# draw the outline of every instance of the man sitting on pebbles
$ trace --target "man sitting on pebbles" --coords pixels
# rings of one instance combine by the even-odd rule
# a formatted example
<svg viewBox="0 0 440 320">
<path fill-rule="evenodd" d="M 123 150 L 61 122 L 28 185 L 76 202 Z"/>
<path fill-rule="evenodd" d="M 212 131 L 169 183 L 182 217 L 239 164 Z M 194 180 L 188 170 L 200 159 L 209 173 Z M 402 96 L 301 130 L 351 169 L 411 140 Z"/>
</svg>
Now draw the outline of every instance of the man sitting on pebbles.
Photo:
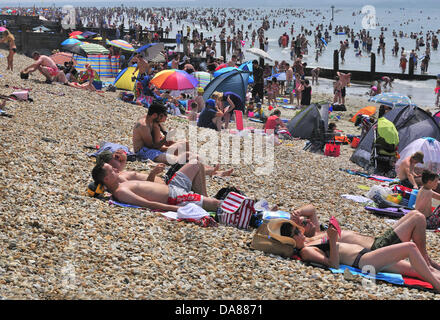
<svg viewBox="0 0 440 320">
<path fill-rule="evenodd" d="M 208 211 L 216 211 L 221 202 L 214 198 L 207 197 L 206 185 L 204 167 L 198 160 L 192 158 L 189 163 L 185 164 L 170 180 L 169 185 L 147 181 L 129 180 L 119 175 L 119 170 L 106 163 L 99 163 L 92 169 L 92 175 L 95 183 L 104 185 L 117 201 L 123 202 L 129 204 L 148 208 L 152 210 L 177 211 L 179 207 L 192 203 L 197 205 Z M 196 192 L 191 192 L 192 188 Z"/>
<path fill-rule="evenodd" d="M 36 62 L 24 69 L 21 73 L 26 74 L 32 73 L 38 70 L 46 79 L 46 83 L 51 83 L 54 81 L 65 84 L 69 83 L 63 71 L 59 70 L 55 62 L 49 57 L 45 55 L 41 55 L 36 51 L 32 53 L 32 57 Z"/>
<path fill-rule="evenodd" d="M 178 141 L 176 142 L 167 140 L 167 132 L 163 129 L 162 124 L 167 120 L 167 110 L 165 106 L 159 103 L 155 102 L 149 108 L 147 115 L 139 119 L 136 123 L 133 130 L 133 149 L 139 159 L 149 159 L 155 162 L 167 164 L 183 163 L 192 155 L 186 150 L 189 150 L 189 143 L 186 141 Z M 220 172 L 218 164 L 215 168 L 207 166 L 205 168 L 208 175 L 231 176 L 233 169 Z"/>
</svg>

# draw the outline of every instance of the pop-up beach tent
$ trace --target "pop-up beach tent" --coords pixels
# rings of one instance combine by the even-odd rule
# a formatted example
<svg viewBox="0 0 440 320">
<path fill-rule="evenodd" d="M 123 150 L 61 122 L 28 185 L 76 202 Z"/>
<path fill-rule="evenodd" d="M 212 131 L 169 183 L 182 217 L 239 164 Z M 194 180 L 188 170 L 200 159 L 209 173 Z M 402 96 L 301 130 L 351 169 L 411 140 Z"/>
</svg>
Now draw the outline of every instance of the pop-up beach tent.
<svg viewBox="0 0 440 320">
<path fill-rule="evenodd" d="M 124 90 L 128 90 L 133 91 L 135 86 L 135 80 L 133 80 L 133 77 L 137 77 L 139 71 L 136 71 L 134 75 L 133 74 L 135 67 L 129 67 L 124 69 L 117 75 L 113 84 L 116 88 Z"/>
<path fill-rule="evenodd" d="M 321 105 L 317 104 L 313 104 L 301 111 L 293 118 L 288 122 L 287 127 L 292 136 L 297 138 L 306 139 L 311 139 L 314 134 L 319 130 L 323 136 L 323 138 L 328 126 L 329 113 L 329 109 L 330 105 L 328 104 Z"/>
<path fill-rule="evenodd" d="M 246 94 L 249 78 L 249 73 L 243 72 L 237 69 L 220 75 L 212 80 L 205 88 L 205 91 L 203 97 L 205 101 L 211 97 L 212 93 L 216 91 L 221 92 L 233 92 L 237 94 L 243 100 L 241 101 L 246 101 Z"/>
<path fill-rule="evenodd" d="M 400 153 L 400 158 L 396 164 L 396 169 L 400 166 L 401 162 L 406 158 L 419 151 L 423 152 L 424 155 L 423 164 L 418 164 L 415 166 L 428 169 L 440 175 L 440 142 L 434 138 L 428 137 L 423 137 L 412 142 L 403 150 Z"/>
<path fill-rule="evenodd" d="M 420 138 L 430 137 L 440 141 L 440 128 L 432 116 L 422 109 L 416 106 L 412 105 L 410 106 L 394 108 L 392 110 L 385 114 L 385 118 L 393 122 L 398 132 L 399 137 L 398 152 L 403 150 L 412 142 Z M 350 159 L 353 162 L 367 170 L 370 168 L 370 163 L 371 155 L 373 151 L 374 131 L 375 126 L 373 126 L 362 139 Z"/>
</svg>

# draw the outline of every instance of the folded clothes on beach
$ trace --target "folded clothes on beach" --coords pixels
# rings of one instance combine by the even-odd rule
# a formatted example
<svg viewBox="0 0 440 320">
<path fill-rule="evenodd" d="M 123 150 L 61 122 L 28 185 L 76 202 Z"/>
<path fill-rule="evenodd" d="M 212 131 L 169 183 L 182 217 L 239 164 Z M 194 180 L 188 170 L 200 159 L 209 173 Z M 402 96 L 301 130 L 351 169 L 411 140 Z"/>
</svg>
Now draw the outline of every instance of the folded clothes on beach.
<svg viewBox="0 0 440 320">
<path fill-rule="evenodd" d="M 355 195 L 345 194 L 340 196 L 346 199 L 354 201 L 360 203 L 373 203 L 373 201 L 369 198 L 363 196 Z"/>
</svg>

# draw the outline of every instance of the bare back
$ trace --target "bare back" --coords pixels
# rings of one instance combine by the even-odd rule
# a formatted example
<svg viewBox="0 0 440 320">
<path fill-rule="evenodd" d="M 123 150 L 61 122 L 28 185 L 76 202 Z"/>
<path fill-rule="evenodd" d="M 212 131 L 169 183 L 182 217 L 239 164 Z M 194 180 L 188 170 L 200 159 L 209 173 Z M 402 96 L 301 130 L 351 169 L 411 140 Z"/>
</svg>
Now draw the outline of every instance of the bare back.
<svg viewBox="0 0 440 320">
<path fill-rule="evenodd" d="M 39 59 L 38 59 L 40 63 L 40 66 L 49 67 L 55 69 L 57 69 L 57 67 L 55 63 L 50 57 L 43 55 L 41 55 Z"/>
<path fill-rule="evenodd" d="M 145 146 L 147 147 L 151 147 L 153 143 L 152 130 L 152 129 L 146 122 L 146 121 L 145 117 L 141 117 L 143 118 L 138 119 L 133 129 L 133 137 L 132 139 L 134 152 L 138 152 L 141 148 Z"/>
</svg>

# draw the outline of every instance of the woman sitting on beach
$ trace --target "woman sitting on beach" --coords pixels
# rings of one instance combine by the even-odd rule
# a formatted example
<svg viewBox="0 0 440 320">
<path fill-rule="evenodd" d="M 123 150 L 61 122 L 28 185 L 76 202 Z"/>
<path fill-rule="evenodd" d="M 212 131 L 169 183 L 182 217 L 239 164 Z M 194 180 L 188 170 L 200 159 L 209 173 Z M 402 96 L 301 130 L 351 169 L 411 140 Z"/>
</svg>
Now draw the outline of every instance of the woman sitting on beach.
<svg viewBox="0 0 440 320">
<path fill-rule="evenodd" d="M 85 65 L 87 78 L 87 82 L 80 84 L 76 82 L 69 82 L 68 85 L 75 88 L 88 90 L 91 91 L 97 91 L 99 90 L 97 90 L 93 84 L 95 77 L 96 72 L 94 71 L 89 63 L 88 63 L 86 64 Z M 103 91 L 99 91 L 100 92 L 102 92 Z"/>
<path fill-rule="evenodd" d="M 17 50 L 15 42 L 15 37 L 11 34 L 9 30 L 5 30 L 3 34 L 3 36 L 0 42 L 4 43 L 8 43 L 9 47 L 9 54 L 7 57 L 8 67 L 7 65 L 7 70 L 9 70 L 13 71 L 13 58 Z"/>
<path fill-rule="evenodd" d="M 339 268 L 340 264 L 345 264 L 361 270 L 364 266 L 373 266 L 376 273 L 383 271 L 422 279 L 432 284 L 436 291 L 440 291 L 440 275 L 438 271 L 428 265 L 416 245 L 412 242 L 406 242 L 392 245 L 371 251 L 359 245 L 338 242 L 338 230 L 331 224 L 327 231 L 327 236 L 322 239 L 314 240 L 309 239 L 304 236 L 304 229 L 292 221 L 284 219 L 277 219 L 268 224 L 268 228 L 272 237 L 281 242 L 294 246 L 298 251 L 300 257 L 305 261 L 318 263 L 333 268 Z M 409 262 L 403 260 L 409 257 Z"/>
</svg>

